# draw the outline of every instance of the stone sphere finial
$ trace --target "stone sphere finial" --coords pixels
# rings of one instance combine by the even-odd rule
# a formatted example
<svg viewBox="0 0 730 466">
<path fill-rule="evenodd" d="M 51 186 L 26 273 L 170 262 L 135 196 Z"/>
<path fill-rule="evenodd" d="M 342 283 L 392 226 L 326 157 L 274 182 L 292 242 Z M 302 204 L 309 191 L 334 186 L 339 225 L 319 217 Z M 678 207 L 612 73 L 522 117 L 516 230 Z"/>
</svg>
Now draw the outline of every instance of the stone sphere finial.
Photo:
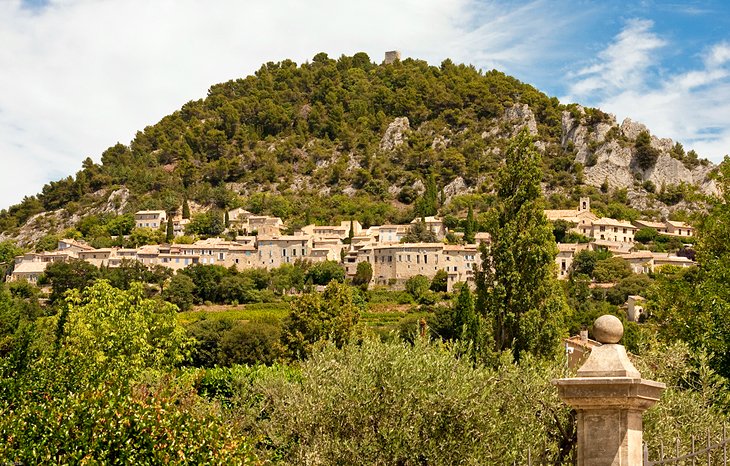
<svg viewBox="0 0 730 466">
<path fill-rule="evenodd" d="M 604 344 L 615 344 L 619 342 L 623 335 L 624 331 L 621 321 L 616 317 L 612 315 L 603 315 L 595 320 L 593 327 L 593 335 L 596 340 Z"/>
</svg>

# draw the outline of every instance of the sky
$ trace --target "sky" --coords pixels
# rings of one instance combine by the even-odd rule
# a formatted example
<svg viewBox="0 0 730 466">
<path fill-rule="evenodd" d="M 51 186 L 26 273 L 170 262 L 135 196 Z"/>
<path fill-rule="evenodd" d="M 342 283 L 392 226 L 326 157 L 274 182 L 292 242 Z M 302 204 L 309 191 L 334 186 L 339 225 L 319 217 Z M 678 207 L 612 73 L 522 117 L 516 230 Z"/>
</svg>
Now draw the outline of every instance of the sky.
<svg viewBox="0 0 730 466">
<path fill-rule="evenodd" d="M 250 75 L 266 62 L 290 59 L 301 64 L 323 51 L 333 58 L 365 51 L 374 62 L 381 62 L 386 50 L 400 50 L 403 57 L 419 58 L 435 65 L 447 58 L 485 70 L 498 69 L 566 102 L 596 107 L 617 116 L 619 122 L 628 117 L 646 124 L 654 136 L 671 138 L 717 163 L 730 149 L 730 2 L 716 1 L 494 0 L 77 0 L 0 0 L 0 210 L 40 192 L 44 184 L 76 173 L 87 156 L 98 162 L 103 151 L 118 142 L 128 144 L 138 131 L 180 108 L 185 102 L 204 98 L 210 85 Z"/>
</svg>

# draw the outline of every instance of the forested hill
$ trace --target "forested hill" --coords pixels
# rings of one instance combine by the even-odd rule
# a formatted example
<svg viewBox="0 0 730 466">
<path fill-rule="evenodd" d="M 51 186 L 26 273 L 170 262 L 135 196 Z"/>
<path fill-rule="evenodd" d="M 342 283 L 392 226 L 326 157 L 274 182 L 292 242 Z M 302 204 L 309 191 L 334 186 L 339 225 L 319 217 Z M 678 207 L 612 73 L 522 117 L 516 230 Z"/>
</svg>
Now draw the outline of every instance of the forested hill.
<svg viewBox="0 0 730 466">
<path fill-rule="evenodd" d="M 178 210 L 186 197 L 194 210 L 221 209 L 242 206 L 254 212 L 281 216 L 289 226 L 356 218 L 365 224 L 404 222 L 433 208 L 418 201 L 426 187 L 437 186 L 439 213 L 446 215 L 463 213 L 468 205 L 482 211 L 490 204 L 493 175 L 510 136 L 527 126 L 543 154 L 543 182 L 552 207 L 573 207 L 579 194 L 592 195 L 596 210 L 621 219 L 637 215 L 637 209 L 654 216 L 668 215 L 668 208 L 691 210 L 691 201 L 713 191 L 712 166 L 671 141 L 652 138 L 642 125 L 628 121 L 618 125 L 613 117 L 599 110 L 563 104 L 534 88 L 498 71 L 484 72 L 446 60 L 439 66 L 430 66 L 423 61 L 408 59 L 390 64 L 375 64 L 364 52 L 335 60 L 322 53 L 301 66 L 291 61 L 265 64 L 252 76 L 212 86 L 205 99 L 187 102 L 181 109 L 137 133 L 130 145 L 116 144 L 102 153 L 100 165 L 87 158 L 76 175 L 46 185 L 42 192 L 0 213 L 0 230 L 5 238 L 18 236 L 26 244 L 39 237 L 32 232 L 60 230 L 73 227 L 90 215 L 117 215 L 141 209 Z"/>
</svg>

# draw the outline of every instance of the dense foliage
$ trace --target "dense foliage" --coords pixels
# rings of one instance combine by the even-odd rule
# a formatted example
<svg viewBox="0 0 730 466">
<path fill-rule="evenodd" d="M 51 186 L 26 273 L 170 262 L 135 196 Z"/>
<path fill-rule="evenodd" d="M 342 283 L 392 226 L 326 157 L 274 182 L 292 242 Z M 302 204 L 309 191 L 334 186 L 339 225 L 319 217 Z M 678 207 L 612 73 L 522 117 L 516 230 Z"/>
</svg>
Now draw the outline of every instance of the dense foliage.
<svg viewBox="0 0 730 466">
<path fill-rule="evenodd" d="M 491 236 L 491 243 L 482 246 L 482 266 L 477 274 L 478 308 L 490 326 L 491 342 L 497 352 L 512 348 L 515 358 L 526 352 L 548 355 L 557 350 L 559 339 L 565 332 L 563 320 L 568 311 L 562 292 L 555 277 L 555 258 L 557 251 L 551 227 L 543 212 L 543 201 L 540 183 L 540 157 L 525 129 L 513 141 L 506 154 L 506 160 L 497 180 L 497 200 L 489 218 L 488 230 Z"/>
</svg>

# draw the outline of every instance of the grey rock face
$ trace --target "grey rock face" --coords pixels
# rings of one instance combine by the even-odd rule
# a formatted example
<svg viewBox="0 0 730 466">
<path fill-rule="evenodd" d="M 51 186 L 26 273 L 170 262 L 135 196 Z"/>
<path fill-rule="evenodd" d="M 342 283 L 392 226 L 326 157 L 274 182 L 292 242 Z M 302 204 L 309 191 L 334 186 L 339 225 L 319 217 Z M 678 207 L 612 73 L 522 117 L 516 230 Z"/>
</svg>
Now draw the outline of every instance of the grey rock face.
<svg viewBox="0 0 730 466">
<path fill-rule="evenodd" d="M 391 151 L 400 145 L 405 141 L 405 133 L 410 130 L 409 121 L 407 117 L 399 117 L 389 124 L 380 143 L 380 149 L 386 151 Z"/>
</svg>

